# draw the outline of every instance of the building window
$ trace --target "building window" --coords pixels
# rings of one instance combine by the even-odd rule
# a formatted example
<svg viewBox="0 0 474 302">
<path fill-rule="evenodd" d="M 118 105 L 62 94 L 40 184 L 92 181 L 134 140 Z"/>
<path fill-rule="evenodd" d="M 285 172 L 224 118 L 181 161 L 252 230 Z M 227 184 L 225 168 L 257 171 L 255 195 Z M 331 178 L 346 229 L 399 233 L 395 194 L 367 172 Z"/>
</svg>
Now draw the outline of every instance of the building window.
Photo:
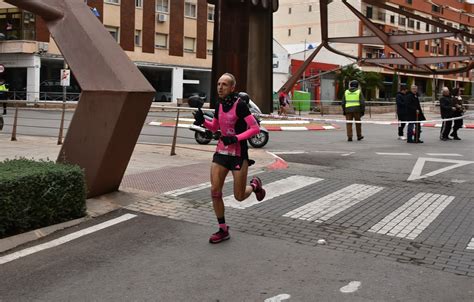
<svg viewBox="0 0 474 302">
<path fill-rule="evenodd" d="M 291 29 L 288 29 L 288 36 L 291 36 L 292 32 L 291 33 Z"/>
<path fill-rule="evenodd" d="M 446 55 L 449 56 L 450 54 L 450 45 L 448 42 L 446 45 Z"/>
<path fill-rule="evenodd" d="M 207 40 L 207 53 L 210 55 L 214 54 L 213 53 L 213 41 L 211 40 Z"/>
<path fill-rule="evenodd" d="M 416 29 L 419 30 L 421 29 L 421 22 L 417 21 L 416 25 Z"/>
<path fill-rule="evenodd" d="M 165 34 L 164 34 L 159 33 L 155 34 L 155 47 L 158 48 L 166 49 L 168 46 L 167 47 L 168 41 L 168 36 Z"/>
<path fill-rule="evenodd" d="M 115 4 L 119 4 L 120 2 L 120 0 L 106 0 L 103 2 L 108 3 Z"/>
<path fill-rule="evenodd" d="M 420 50 L 420 42 L 416 42 L 415 47 L 416 50 Z"/>
<path fill-rule="evenodd" d="M 168 0 L 156 0 L 156 11 L 159 12 L 164 13 L 168 13 L 169 11 L 169 5 Z"/>
<path fill-rule="evenodd" d="M 430 26 L 427 22 L 426 24 L 426 28 L 425 29 L 428 33 L 430 30 Z"/>
<path fill-rule="evenodd" d="M 366 12 L 366 17 L 372 19 L 373 15 L 373 8 L 369 6 L 368 5 Z"/>
<path fill-rule="evenodd" d="M 215 19 L 215 7 L 213 6 L 209 6 L 208 9 L 208 20 L 210 21 L 214 21 Z"/>
<path fill-rule="evenodd" d="M 404 17 L 399 17 L 399 25 L 404 26 L 406 25 L 406 18 Z"/>
<path fill-rule="evenodd" d="M 142 36 L 142 31 L 140 30 L 135 30 L 135 46 L 141 46 Z"/>
<path fill-rule="evenodd" d="M 432 5 L 432 12 L 439 13 L 441 13 L 441 9 L 440 6 L 433 4 Z"/>
<path fill-rule="evenodd" d="M 413 1 L 411 0 L 406 0 L 406 3 L 411 5 Z"/>
<path fill-rule="evenodd" d="M 196 18 L 196 4 L 188 2 L 186 2 L 185 5 L 185 10 L 184 15 L 187 17 Z"/>
<path fill-rule="evenodd" d="M 195 52 L 195 38 L 185 37 L 184 40 L 184 51 L 189 52 Z"/>
<path fill-rule="evenodd" d="M 308 10 L 310 12 L 312 12 L 312 5 L 309 5 Z"/>
<path fill-rule="evenodd" d="M 392 15 L 390 17 L 390 23 L 394 24 L 395 22 L 395 17 L 396 16 Z"/>
<path fill-rule="evenodd" d="M 415 24 L 415 21 L 410 19 L 408 21 L 408 27 L 413 28 L 414 28 Z"/>
<path fill-rule="evenodd" d="M 291 14 L 292 13 L 292 9 L 290 6 L 288 9 L 288 14 Z"/>
<path fill-rule="evenodd" d="M 143 0 L 135 0 L 135 6 L 138 8 L 142 8 L 143 6 Z"/>
<path fill-rule="evenodd" d="M 310 27 L 308 27 L 308 35 L 311 35 L 312 33 L 312 28 Z"/>
<path fill-rule="evenodd" d="M 119 42 L 119 29 L 118 27 L 114 27 L 106 26 L 107 31 L 108 31 L 117 42 Z"/>
</svg>

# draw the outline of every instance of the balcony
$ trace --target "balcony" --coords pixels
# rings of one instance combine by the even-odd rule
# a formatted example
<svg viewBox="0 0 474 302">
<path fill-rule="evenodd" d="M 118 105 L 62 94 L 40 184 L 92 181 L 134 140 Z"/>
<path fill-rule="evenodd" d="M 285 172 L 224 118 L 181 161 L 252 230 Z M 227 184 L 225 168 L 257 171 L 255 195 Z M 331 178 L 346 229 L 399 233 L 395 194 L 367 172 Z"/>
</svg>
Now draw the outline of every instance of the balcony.
<svg viewBox="0 0 474 302">
<path fill-rule="evenodd" d="M 6 40 L 4 41 L 0 41 L 0 53 L 5 54 L 5 53 L 12 54 L 16 53 L 17 54 L 31 54 L 39 52 L 47 52 L 48 48 L 48 43 L 32 41 L 28 40 Z"/>
</svg>

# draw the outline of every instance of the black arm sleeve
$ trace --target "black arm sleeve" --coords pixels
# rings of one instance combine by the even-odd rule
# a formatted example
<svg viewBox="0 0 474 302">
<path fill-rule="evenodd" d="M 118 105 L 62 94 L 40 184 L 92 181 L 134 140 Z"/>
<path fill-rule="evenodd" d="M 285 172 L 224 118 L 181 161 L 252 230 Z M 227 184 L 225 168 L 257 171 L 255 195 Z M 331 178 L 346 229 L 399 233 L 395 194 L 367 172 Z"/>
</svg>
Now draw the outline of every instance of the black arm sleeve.
<svg viewBox="0 0 474 302">
<path fill-rule="evenodd" d="M 239 118 L 243 119 L 248 116 L 252 114 L 251 113 L 246 103 L 242 101 L 239 101 L 238 105 L 237 103 L 236 113 Z"/>
<path fill-rule="evenodd" d="M 214 118 L 218 119 L 219 118 L 218 116 L 219 108 L 220 104 L 218 103 L 216 103 L 216 107 L 214 113 Z"/>
</svg>

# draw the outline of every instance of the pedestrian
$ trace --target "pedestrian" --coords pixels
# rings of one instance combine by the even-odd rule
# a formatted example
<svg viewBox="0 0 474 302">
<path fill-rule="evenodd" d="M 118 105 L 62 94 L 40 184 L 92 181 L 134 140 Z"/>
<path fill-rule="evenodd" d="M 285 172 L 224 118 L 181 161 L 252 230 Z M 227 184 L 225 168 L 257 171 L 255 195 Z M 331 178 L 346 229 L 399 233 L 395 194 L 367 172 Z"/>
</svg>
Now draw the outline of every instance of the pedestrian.
<svg viewBox="0 0 474 302">
<path fill-rule="evenodd" d="M 9 90 L 4 80 L 2 79 L 0 79 L 0 100 L 7 100 L 8 96 L 8 94 L 7 96 Z M 3 102 L 3 115 L 6 115 L 7 113 L 7 103 L 5 102 Z"/>
<path fill-rule="evenodd" d="M 280 107 L 279 114 L 282 115 L 287 116 L 289 108 L 289 101 L 288 96 L 283 90 L 279 95 L 279 103 Z"/>
<path fill-rule="evenodd" d="M 348 141 L 353 141 L 352 121 L 355 120 L 356 122 L 356 128 L 357 140 L 359 141 L 363 139 L 362 133 L 362 129 L 360 121 L 365 112 L 365 101 L 361 91 L 359 88 L 359 84 L 357 80 L 354 80 L 349 82 L 349 88 L 345 92 L 342 101 L 342 109 L 347 121 L 346 126 Z"/>
<path fill-rule="evenodd" d="M 463 103 L 462 97 L 460 95 L 460 90 L 459 88 L 455 88 L 452 92 L 452 101 L 453 103 L 456 108 L 455 112 L 453 113 L 453 117 L 462 117 L 465 110 Z M 458 135 L 457 131 L 463 127 L 463 120 L 464 119 L 460 118 L 453 121 L 453 128 L 452 132 L 450 136 L 455 140 L 461 140 Z"/>
<path fill-rule="evenodd" d="M 453 103 L 453 100 L 450 94 L 449 88 L 443 86 L 442 91 L 442 96 L 439 101 L 440 105 L 440 111 L 442 119 L 448 119 L 452 118 L 456 108 Z M 452 127 L 452 121 L 450 120 L 448 121 L 443 121 L 442 126 L 440 130 L 440 140 L 445 141 L 452 140 L 448 137 Z"/>
<path fill-rule="evenodd" d="M 404 130 L 406 123 L 400 121 L 406 121 L 407 121 L 406 116 L 406 101 L 408 89 L 406 85 L 402 84 L 399 91 L 396 96 L 397 115 L 400 122 L 399 124 L 398 131 L 398 139 L 401 140 L 406 140 L 406 138 L 404 135 Z"/>
<path fill-rule="evenodd" d="M 421 121 L 427 120 L 426 119 L 423 113 L 419 99 L 418 91 L 418 87 L 416 85 L 412 85 L 410 89 L 406 96 L 406 118 L 409 122 L 407 128 L 407 143 L 422 143 L 424 142 L 420 139 L 421 135 Z"/>
<path fill-rule="evenodd" d="M 196 124 L 202 125 L 214 133 L 220 130 L 221 136 L 218 142 L 211 166 L 211 194 L 214 211 L 216 215 L 219 228 L 218 232 L 212 234 L 209 240 L 210 243 L 218 243 L 230 238 L 229 229 L 225 220 L 225 210 L 222 191 L 227 174 L 231 170 L 234 181 L 234 196 L 236 200 L 241 201 L 245 200 L 254 192 L 257 200 L 260 201 L 264 199 L 266 193 L 262 186 L 262 181 L 257 177 L 253 177 L 249 185 L 246 185 L 247 179 L 248 167 L 255 162 L 249 159 L 247 140 L 260 132 L 259 126 L 253 115 L 251 114 L 246 102 L 240 99 L 239 94 L 235 93 L 236 81 L 235 77 L 231 73 L 226 73 L 220 77 L 217 84 L 218 100 L 216 106 L 214 116 L 211 122 L 204 119 L 203 111 L 198 110 L 195 115 Z"/>
</svg>

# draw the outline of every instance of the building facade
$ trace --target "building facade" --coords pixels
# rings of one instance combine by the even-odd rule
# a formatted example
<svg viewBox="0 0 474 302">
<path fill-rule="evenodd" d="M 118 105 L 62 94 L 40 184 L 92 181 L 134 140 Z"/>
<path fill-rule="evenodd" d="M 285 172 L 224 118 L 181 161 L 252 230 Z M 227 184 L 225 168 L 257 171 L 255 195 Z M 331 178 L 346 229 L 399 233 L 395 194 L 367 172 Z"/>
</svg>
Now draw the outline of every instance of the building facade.
<svg viewBox="0 0 474 302">
<path fill-rule="evenodd" d="M 206 97 L 210 95 L 214 17 L 214 5 L 208 5 L 206 0 L 86 0 L 87 4 L 91 9 L 91 14 L 95 14 L 156 90 L 155 101 L 173 101 L 197 93 Z M 37 16 L 0 1 L 0 64 L 5 65 L 4 77 L 12 91 L 25 91 L 29 101 L 34 101 L 62 91 L 59 82 L 60 69 L 65 65 L 61 53 L 51 37 L 43 20 Z M 68 92 L 80 92 L 80 88 L 73 77 Z"/>
<path fill-rule="evenodd" d="M 312 43 L 321 42 L 319 1 L 311 0 L 280 0 L 280 10 L 276 13 L 274 27 L 275 38 L 283 44 Z M 422 1 L 400 0 L 388 0 L 387 4 L 416 14 L 431 19 L 442 22 L 446 25 L 474 33 L 474 5 L 464 0 L 438 0 Z M 373 66 L 362 66 L 363 70 L 381 73 L 386 87 L 380 91 L 379 97 L 393 97 L 392 88 L 397 77 L 403 83 L 413 83 L 418 85 L 422 93 L 430 96 L 430 90 L 439 90 L 442 86 L 455 87 L 463 87 L 472 92 L 471 86 L 474 79 L 473 71 L 448 75 L 439 75 L 435 77 L 428 75 L 419 75 L 407 73 L 398 73 L 396 78 L 392 70 Z M 391 34 L 424 33 L 440 32 L 441 29 L 407 17 L 369 5 L 363 1 L 351 0 L 348 2 L 386 32 Z M 373 35 L 351 11 L 340 1 L 333 1 L 329 4 L 328 29 L 329 37 L 345 37 L 367 35 Z M 408 43 L 404 46 L 417 57 L 429 56 L 458 55 L 463 53 L 466 47 L 462 41 L 456 38 L 452 37 L 440 39 Z M 350 55 L 368 58 L 394 57 L 398 55 L 387 46 L 379 45 L 333 44 L 335 48 Z M 431 65 L 433 69 L 453 68 L 460 67 L 458 63 Z M 465 39 L 466 46 L 474 49 L 474 41 L 470 39 Z"/>
</svg>

